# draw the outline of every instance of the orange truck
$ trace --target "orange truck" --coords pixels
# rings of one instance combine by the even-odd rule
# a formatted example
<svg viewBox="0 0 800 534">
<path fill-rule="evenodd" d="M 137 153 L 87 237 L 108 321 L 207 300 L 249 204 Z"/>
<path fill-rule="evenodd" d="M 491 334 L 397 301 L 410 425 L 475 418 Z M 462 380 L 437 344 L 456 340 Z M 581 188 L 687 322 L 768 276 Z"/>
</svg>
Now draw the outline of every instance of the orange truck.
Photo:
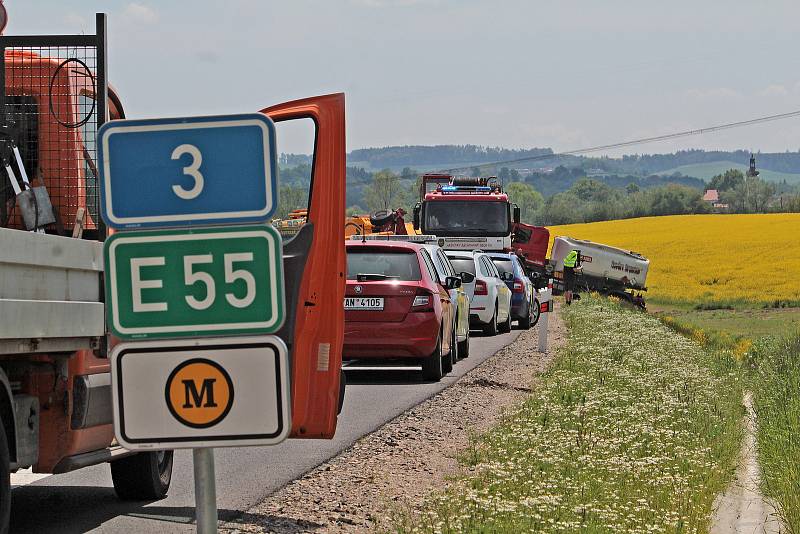
<svg viewBox="0 0 800 534">
<path fill-rule="evenodd" d="M 29 468 L 38 473 L 61 473 L 109 461 L 116 493 L 123 499 L 152 499 L 166 496 L 172 472 L 172 451 L 133 453 L 114 444 L 108 349 L 116 341 L 107 334 L 104 305 L 102 242 L 108 234 L 99 217 L 95 133 L 103 122 L 125 117 L 120 97 L 108 87 L 106 77 L 105 15 L 97 14 L 97 35 L 0 36 L 0 157 L 0 444 L 0 533 L 8 530 L 11 502 L 10 473 Z M 293 237 L 283 241 L 287 319 L 278 334 L 289 348 L 292 380 L 292 438 L 332 438 L 344 393 L 340 359 L 343 339 L 345 170 L 345 95 L 333 94 L 285 103 L 260 110 L 276 123 L 309 118 L 315 125 L 315 153 L 307 216 Z"/>
</svg>

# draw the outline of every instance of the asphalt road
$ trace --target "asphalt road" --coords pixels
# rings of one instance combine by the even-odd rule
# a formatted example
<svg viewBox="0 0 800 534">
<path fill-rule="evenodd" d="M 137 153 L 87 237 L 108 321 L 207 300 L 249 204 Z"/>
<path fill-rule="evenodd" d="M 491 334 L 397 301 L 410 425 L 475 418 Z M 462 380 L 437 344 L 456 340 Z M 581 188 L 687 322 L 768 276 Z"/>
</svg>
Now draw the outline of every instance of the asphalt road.
<svg viewBox="0 0 800 534">
<path fill-rule="evenodd" d="M 354 441 L 452 384 L 462 375 L 514 340 L 520 331 L 490 337 L 471 337 L 471 357 L 459 362 L 440 383 L 422 383 L 412 374 L 393 371 L 370 372 L 358 371 L 348 372 L 348 383 L 343 411 L 339 418 L 336 435 L 333 440 L 288 440 L 279 446 L 216 449 L 217 500 L 220 520 L 233 519 L 277 489 L 350 446 Z M 167 499 L 148 503 L 124 503 L 115 498 L 108 465 L 100 465 L 66 474 L 51 476 L 27 483 L 36 476 L 15 475 L 11 484 L 28 484 L 13 488 L 11 532 L 41 533 L 104 532 L 193 532 L 194 502 L 191 451 L 176 451 L 172 483 Z"/>
</svg>

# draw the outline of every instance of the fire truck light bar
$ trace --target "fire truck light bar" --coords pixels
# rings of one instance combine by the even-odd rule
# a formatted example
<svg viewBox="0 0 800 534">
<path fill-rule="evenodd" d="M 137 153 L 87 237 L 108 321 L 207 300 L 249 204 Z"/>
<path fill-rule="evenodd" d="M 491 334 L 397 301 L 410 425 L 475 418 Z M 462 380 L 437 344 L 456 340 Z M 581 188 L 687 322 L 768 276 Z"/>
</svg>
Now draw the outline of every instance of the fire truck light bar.
<svg viewBox="0 0 800 534">
<path fill-rule="evenodd" d="M 358 234 L 350 235 L 350 239 L 356 241 L 366 240 L 371 241 L 401 241 L 417 243 L 429 243 L 437 241 L 437 236 L 433 235 L 384 235 L 376 234 L 363 236 Z"/>
<path fill-rule="evenodd" d="M 457 186 L 447 185 L 441 187 L 441 193 L 468 193 L 472 192 L 481 193 L 490 193 L 492 190 L 492 188 L 488 186 Z"/>
</svg>

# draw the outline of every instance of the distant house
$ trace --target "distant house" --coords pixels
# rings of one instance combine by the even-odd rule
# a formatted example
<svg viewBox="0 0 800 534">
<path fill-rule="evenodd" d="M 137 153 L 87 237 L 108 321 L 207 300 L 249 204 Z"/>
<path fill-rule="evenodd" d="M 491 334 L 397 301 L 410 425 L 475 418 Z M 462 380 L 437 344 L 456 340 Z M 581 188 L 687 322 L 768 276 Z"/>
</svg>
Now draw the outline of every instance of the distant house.
<svg viewBox="0 0 800 534">
<path fill-rule="evenodd" d="M 719 194 L 718 190 L 714 189 L 709 189 L 704 193 L 703 198 L 704 201 L 714 204 L 719 202 Z"/>
<path fill-rule="evenodd" d="M 710 189 L 705 191 L 702 199 L 707 202 L 711 205 L 715 212 L 720 212 L 725 211 L 729 209 L 729 205 L 725 203 L 720 202 L 719 194 L 718 190 L 714 189 Z"/>
</svg>

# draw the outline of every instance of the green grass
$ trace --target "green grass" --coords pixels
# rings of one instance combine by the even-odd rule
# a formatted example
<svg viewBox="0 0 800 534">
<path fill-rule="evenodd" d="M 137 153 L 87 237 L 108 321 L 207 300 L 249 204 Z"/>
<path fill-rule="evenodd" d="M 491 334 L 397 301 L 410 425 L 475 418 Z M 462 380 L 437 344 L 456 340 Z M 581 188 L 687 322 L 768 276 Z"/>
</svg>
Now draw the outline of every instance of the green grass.
<svg viewBox="0 0 800 534">
<path fill-rule="evenodd" d="M 678 306 L 651 306 L 651 311 L 673 329 L 708 346 L 731 351 L 748 372 L 745 376 L 746 382 L 753 393 L 758 427 L 757 439 L 759 460 L 763 473 L 762 492 L 778 504 L 779 512 L 791 532 L 800 532 L 800 308 L 766 309 L 699 310 L 686 303 Z"/>
<path fill-rule="evenodd" d="M 716 175 L 721 174 L 730 169 L 737 169 L 745 173 L 749 168 L 747 164 L 740 163 L 729 161 L 718 161 L 705 163 L 684 165 L 664 171 L 659 172 L 660 175 L 670 175 L 676 172 L 689 176 L 699 178 L 708 181 Z M 782 172 L 759 169 L 759 177 L 767 181 L 774 182 L 781 182 L 785 179 L 790 184 L 795 184 L 800 183 L 800 174 Z"/>
<path fill-rule="evenodd" d="M 720 308 L 714 309 L 697 309 L 691 306 L 659 305 L 648 305 L 649 311 L 660 318 L 670 317 L 678 322 L 706 332 L 709 336 L 718 335 L 726 335 L 734 341 L 746 338 L 751 339 L 756 339 L 766 336 L 781 336 L 787 333 L 800 331 L 800 308 L 767 308 L 763 309 L 751 308 L 729 309 Z"/>
<path fill-rule="evenodd" d="M 762 470 L 762 491 L 778 503 L 780 513 L 791 532 L 800 532 L 800 333 L 786 337 L 758 340 L 748 355 L 748 362 L 753 369 L 754 401 L 758 424 L 757 436 L 759 459 Z"/>
<path fill-rule="evenodd" d="M 396 531 L 433 532 L 647 532 L 652 531 L 707 532 L 713 499 L 730 482 L 740 447 L 742 411 L 738 368 L 734 361 L 679 335 L 652 316 L 624 308 L 607 300 L 587 295 L 565 313 L 570 332 L 569 342 L 520 408 L 508 416 L 501 424 L 478 439 L 461 459 L 465 472 L 446 492 L 433 496 L 420 514 L 396 518 Z"/>
</svg>

